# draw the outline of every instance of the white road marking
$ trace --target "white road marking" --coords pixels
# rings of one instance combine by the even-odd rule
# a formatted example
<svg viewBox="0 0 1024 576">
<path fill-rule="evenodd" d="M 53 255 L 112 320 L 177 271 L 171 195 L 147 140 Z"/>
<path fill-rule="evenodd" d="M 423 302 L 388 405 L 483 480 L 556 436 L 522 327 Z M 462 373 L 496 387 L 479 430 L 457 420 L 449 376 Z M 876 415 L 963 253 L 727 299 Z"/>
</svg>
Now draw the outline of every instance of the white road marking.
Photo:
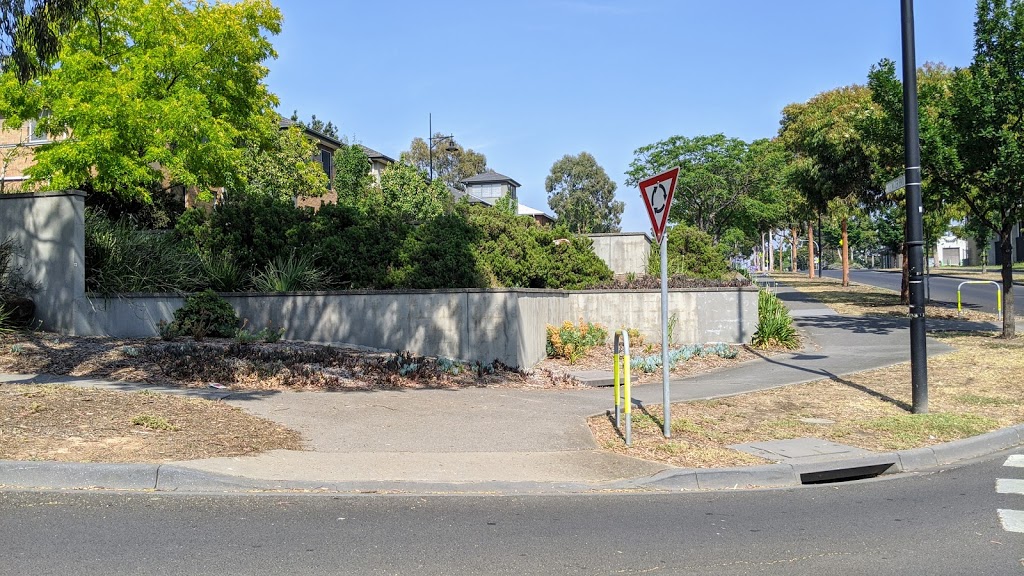
<svg viewBox="0 0 1024 576">
<path fill-rule="evenodd" d="M 1024 511 L 999 509 L 997 510 L 1002 527 L 1006 531 L 1024 533 Z"/>
<path fill-rule="evenodd" d="M 1004 466 L 1017 467 L 1024 467 L 1024 455 L 1010 455 L 1004 464 Z"/>
<path fill-rule="evenodd" d="M 1002 494 L 1019 494 L 1024 495 L 1024 480 L 1018 479 L 997 479 L 996 484 L 996 492 Z"/>
</svg>

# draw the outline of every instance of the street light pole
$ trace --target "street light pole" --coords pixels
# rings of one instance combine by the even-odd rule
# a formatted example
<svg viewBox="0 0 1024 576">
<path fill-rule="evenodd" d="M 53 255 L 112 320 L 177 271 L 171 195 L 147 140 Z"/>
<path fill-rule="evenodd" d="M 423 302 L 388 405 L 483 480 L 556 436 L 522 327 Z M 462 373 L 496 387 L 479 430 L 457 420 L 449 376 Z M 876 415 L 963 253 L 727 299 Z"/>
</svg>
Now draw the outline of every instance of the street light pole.
<svg viewBox="0 0 1024 576">
<path fill-rule="evenodd" d="M 448 141 L 449 144 L 446 150 L 452 152 L 458 150 L 455 144 L 453 136 L 452 134 L 446 135 L 434 136 L 432 129 L 432 113 L 428 113 L 428 118 L 428 154 L 429 176 L 429 181 L 432 182 L 433 178 L 433 172 L 432 153 L 435 146 L 442 141 Z"/>
<path fill-rule="evenodd" d="M 907 235 L 906 242 L 909 261 L 909 278 L 912 397 L 913 414 L 924 414 L 928 412 L 927 360 L 925 313 L 926 294 L 922 276 L 924 266 L 923 215 L 921 188 L 920 152 L 913 5 L 913 0 L 901 0 L 903 75 L 903 92 Z"/>
</svg>

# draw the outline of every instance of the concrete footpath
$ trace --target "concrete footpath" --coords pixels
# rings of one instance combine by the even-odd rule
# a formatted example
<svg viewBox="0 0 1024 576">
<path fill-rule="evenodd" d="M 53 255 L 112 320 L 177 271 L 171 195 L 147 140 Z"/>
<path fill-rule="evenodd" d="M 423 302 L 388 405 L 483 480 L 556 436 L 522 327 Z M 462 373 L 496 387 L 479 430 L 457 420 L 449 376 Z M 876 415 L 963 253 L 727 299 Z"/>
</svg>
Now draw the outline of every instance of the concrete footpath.
<svg viewBox="0 0 1024 576">
<path fill-rule="evenodd" d="M 675 490 L 795 485 L 838 469 L 870 472 L 884 467 L 885 472 L 922 470 L 1011 447 L 1024 442 L 1024 428 L 1013 428 L 939 447 L 881 455 L 821 445 L 792 446 L 806 458 L 779 457 L 782 463 L 750 468 L 706 470 L 680 469 L 600 451 L 585 422 L 588 416 L 604 413 L 612 404 L 611 390 L 537 391 L 484 388 L 479 389 L 354 392 L 300 392 L 238 393 L 214 390 L 185 391 L 226 402 L 299 431 L 307 439 L 305 451 L 272 451 L 258 455 L 156 464 L 109 465 L 0 461 L 0 487 L 143 489 L 206 492 L 265 490 L 431 493 L 437 492 L 498 493 L 576 492 L 631 489 Z M 910 360 L 908 323 L 905 319 L 845 318 L 798 292 L 779 286 L 778 294 L 790 308 L 807 344 L 801 351 L 756 359 L 731 368 L 671 382 L 672 401 L 717 397 L 830 378 Z M 157 389 L 153 386 L 0 374 L 0 383 L 53 382 L 121 389 Z M 635 402 L 661 404 L 661 383 L 634 387 Z M 994 325 L 929 320 L 929 329 L 995 329 Z M 945 353 L 950 348 L 930 339 L 929 354 Z"/>
</svg>

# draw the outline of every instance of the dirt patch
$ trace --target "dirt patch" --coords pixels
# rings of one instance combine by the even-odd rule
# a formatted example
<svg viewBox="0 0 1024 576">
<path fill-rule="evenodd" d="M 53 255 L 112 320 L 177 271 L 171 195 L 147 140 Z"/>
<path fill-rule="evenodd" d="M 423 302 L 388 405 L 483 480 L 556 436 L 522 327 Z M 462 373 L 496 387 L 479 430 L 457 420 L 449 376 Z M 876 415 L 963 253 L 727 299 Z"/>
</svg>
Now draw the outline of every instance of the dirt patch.
<svg viewBox="0 0 1024 576">
<path fill-rule="evenodd" d="M 162 462 L 224 456 L 238 456 L 276 449 L 298 450 L 302 448 L 300 434 L 221 402 L 149 392 L 125 392 L 65 386 L 43 386 L 1 385 L 0 390 L 0 459 L 90 462 Z"/>
</svg>

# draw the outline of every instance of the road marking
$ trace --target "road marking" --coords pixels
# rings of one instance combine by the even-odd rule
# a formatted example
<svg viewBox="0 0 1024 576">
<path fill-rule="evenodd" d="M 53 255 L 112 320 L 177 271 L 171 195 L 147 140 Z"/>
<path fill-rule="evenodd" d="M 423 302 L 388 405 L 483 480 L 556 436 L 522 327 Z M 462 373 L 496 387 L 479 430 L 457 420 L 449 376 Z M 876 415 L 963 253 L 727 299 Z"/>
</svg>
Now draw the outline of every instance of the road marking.
<svg viewBox="0 0 1024 576">
<path fill-rule="evenodd" d="M 999 509 L 997 510 L 1002 527 L 1006 531 L 1024 533 L 1024 511 Z"/>
<path fill-rule="evenodd" d="M 996 484 L 996 492 L 1002 494 L 1019 494 L 1024 495 L 1024 480 L 1018 479 L 997 479 Z"/>
<path fill-rule="evenodd" d="M 1004 464 L 1004 466 L 1017 467 L 1024 467 L 1024 455 L 1010 455 Z"/>
</svg>

